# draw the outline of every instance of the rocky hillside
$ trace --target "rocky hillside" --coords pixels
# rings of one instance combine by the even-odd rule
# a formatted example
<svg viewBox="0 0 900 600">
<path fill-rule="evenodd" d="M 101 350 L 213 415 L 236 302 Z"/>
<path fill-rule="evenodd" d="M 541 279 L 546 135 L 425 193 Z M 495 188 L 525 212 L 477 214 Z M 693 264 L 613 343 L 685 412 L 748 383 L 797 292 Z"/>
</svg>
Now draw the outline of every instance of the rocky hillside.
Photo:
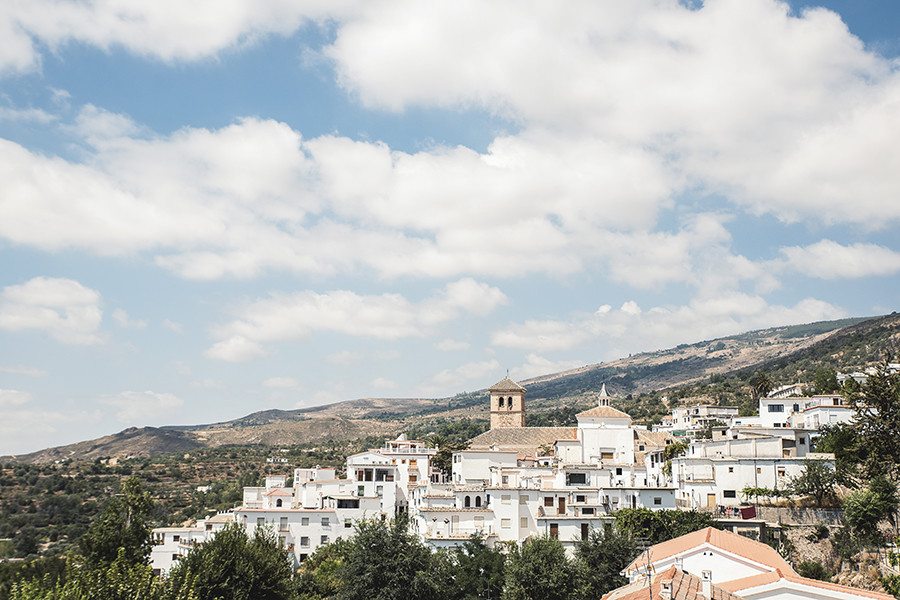
<svg viewBox="0 0 900 600">
<path fill-rule="evenodd" d="M 588 404 L 604 382 L 612 395 L 635 397 L 659 390 L 667 390 L 729 376 L 765 371 L 778 383 L 793 381 L 798 375 L 808 381 L 820 366 L 845 370 L 859 369 L 897 353 L 900 348 L 900 316 L 895 313 L 883 317 L 850 319 L 767 329 L 634 356 L 522 381 L 528 392 L 529 409 L 533 412 Z M 439 399 L 357 399 L 308 409 L 261 411 L 233 421 L 193 426 L 132 429 L 99 439 L 0 460 L 38 463 L 64 459 L 90 459 L 113 456 L 144 456 L 175 452 L 188 452 L 199 447 L 234 445 L 287 445 L 330 440 L 350 440 L 368 436 L 389 436 L 432 422 L 487 417 L 486 390 Z"/>
</svg>

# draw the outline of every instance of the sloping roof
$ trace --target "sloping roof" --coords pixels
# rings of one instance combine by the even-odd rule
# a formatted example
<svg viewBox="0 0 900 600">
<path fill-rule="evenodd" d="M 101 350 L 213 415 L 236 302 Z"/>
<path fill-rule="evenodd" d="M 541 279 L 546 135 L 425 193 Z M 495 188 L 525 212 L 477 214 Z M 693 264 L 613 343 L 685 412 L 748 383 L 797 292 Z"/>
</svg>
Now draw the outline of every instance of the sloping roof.
<svg viewBox="0 0 900 600">
<path fill-rule="evenodd" d="M 810 586 L 823 590 L 823 595 L 828 596 L 828 592 L 840 592 L 878 600 L 891 600 L 895 598 L 891 595 L 881 592 L 856 588 L 819 580 L 802 577 L 792 572 L 785 572 L 780 569 L 774 571 L 755 575 L 725 582 L 719 584 L 722 588 L 736 593 L 753 588 L 770 584 L 783 580 L 794 584 Z"/>
<path fill-rule="evenodd" d="M 702 580 L 698 577 L 680 570 L 673 566 L 668 569 L 653 576 L 650 582 L 649 591 L 646 579 L 642 578 L 634 582 L 613 590 L 605 595 L 602 600 L 658 600 L 662 597 L 660 593 L 663 581 L 671 581 L 671 600 L 708 600 L 702 593 Z M 710 590 L 711 600 L 742 600 L 738 596 L 718 585 L 711 585 Z"/>
<path fill-rule="evenodd" d="M 281 488 L 277 488 L 263 494 L 266 496 L 293 496 L 293 493 Z"/>
<path fill-rule="evenodd" d="M 504 392 L 508 391 L 523 392 L 527 390 L 524 387 L 520 386 L 508 377 L 506 377 L 489 388 L 489 392 Z"/>
<path fill-rule="evenodd" d="M 729 553 L 743 557 L 758 564 L 764 565 L 774 570 L 779 569 L 785 573 L 796 574 L 787 562 L 772 547 L 737 534 L 724 530 L 720 530 L 713 527 L 708 527 L 652 546 L 648 552 L 643 553 L 625 569 L 629 571 L 647 566 L 647 554 L 653 557 L 654 564 L 664 559 L 685 553 L 692 549 L 708 544 Z"/>
<path fill-rule="evenodd" d="M 576 428 L 568 427 L 498 427 L 485 432 L 470 440 L 469 450 L 488 450 L 495 446 L 502 451 L 514 451 L 521 454 L 534 455 L 536 450 L 544 444 L 552 446 L 557 440 L 572 440 L 577 439 Z"/>
<path fill-rule="evenodd" d="M 667 445 L 667 440 L 674 440 L 673 436 L 667 432 L 654 431 L 650 431 L 639 429 L 635 429 L 634 431 L 636 443 L 640 443 L 651 446 L 664 447 Z"/>
<path fill-rule="evenodd" d="M 622 411 L 616 409 L 610 406 L 598 406 L 577 414 L 575 418 L 582 417 L 592 417 L 615 418 L 626 418 L 631 420 L 631 416 Z"/>
</svg>

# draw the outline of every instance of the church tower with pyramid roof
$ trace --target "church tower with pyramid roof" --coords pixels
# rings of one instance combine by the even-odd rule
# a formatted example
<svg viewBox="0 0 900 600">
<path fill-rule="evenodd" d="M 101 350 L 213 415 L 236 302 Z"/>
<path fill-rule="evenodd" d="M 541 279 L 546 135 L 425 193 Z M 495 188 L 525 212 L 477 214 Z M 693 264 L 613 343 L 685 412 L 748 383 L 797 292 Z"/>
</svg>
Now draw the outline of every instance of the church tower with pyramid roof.
<svg viewBox="0 0 900 600">
<path fill-rule="evenodd" d="M 507 427 L 525 427 L 525 394 L 526 390 L 507 377 L 489 388 L 490 396 L 490 425 L 491 429 Z"/>
</svg>

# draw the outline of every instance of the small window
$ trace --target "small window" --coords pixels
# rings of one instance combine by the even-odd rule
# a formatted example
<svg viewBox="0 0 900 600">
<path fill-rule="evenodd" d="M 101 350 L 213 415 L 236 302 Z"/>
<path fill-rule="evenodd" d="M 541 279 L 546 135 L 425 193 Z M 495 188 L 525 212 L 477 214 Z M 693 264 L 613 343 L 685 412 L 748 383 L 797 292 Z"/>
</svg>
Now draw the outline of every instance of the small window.
<svg viewBox="0 0 900 600">
<path fill-rule="evenodd" d="M 321 544 L 327 544 L 329 541 L 329 536 L 327 535 L 322 535 L 320 539 Z"/>
<path fill-rule="evenodd" d="M 321 525 L 324 527 L 328 527 L 330 526 L 330 522 L 329 517 L 323 516 L 321 519 Z"/>
<path fill-rule="evenodd" d="M 805 445 L 806 441 L 805 437 L 800 437 L 798 441 L 800 445 Z"/>
<path fill-rule="evenodd" d="M 734 471 L 734 467 L 730 467 L 732 466 L 728 467 L 728 473 L 733 473 Z"/>
<path fill-rule="evenodd" d="M 276 500 L 276 507 L 278 508 L 282 507 L 283 503 L 282 498 L 281 500 L 280 498 Z"/>
<path fill-rule="evenodd" d="M 660 497 L 654 497 L 653 500 L 653 504 L 656 506 L 660 506 L 662 503 L 662 498 Z"/>
<path fill-rule="evenodd" d="M 476 508 L 480 508 L 482 504 L 482 500 L 480 496 L 476 496 L 475 499 L 475 506 Z"/>
<path fill-rule="evenodd" d="M 265 518 L 263 517 L 258 517 L 257 520 L 257 526 L 264 526 L 265 524 Z"/>
<path fill-rule="evenodd" d="M 773 413 L 777 413 L 784 412 L 784 405 L 780 404 L 772 404 L 768 405 L 768 412 Z"/>
<path fill-rule="evenodd" d="M 756 470 L 757 474 L 761 474 L 761 467 L 757 467 Z"/>
<path fill-rule="evenodd" d="M 309 547 L 310 543 L 309 537 L 307 536 L 302 536 L 300 539 L 300 546 L 303 547 Z"/>
<path fill-rule="evenodd" d="M 509 476 L 507 475 L 503 475 L 502 478 L 502 485 L 504 485 L 504 486 L 509 484 Z"/>
<path fill-rule="evenodd" d="M 586 484 L 586 473 L 569 473 L 568 476 L 569 485 L 582 485 Z"/>
<path fill-rule="evenodd" d="M 302 517 L 301 520 L 301 526 L 308 526 L 309 524 L 309 517 Z"/>
<path fill-rule="evenodd" d="M 509 494 L 505 494 L 501 496 L 501 503 L 504 504 L 510 504 L 511 500 L 511 496 Z"/>
<path fill-rule="evenodd" d="M 547 507 L 553 507 L 554 505 L 554 499 L 552 496 L 548 496 L 544 498 L 544 506 Z"/>
<path fill-rule="evenodd" d="M 616 469 L 616 473 L 614 473 L 618 476 L 621 476 L 623 471 L 621 467 L 617 467 Z"/>
<path fill-rule="evenodd" d="M 582 509 L 582 514 L 585 515 L 594 515 L 596 510 L 592 507 L 586 507 Z"/>
<path fill-rule="evenodd" d="M 523 494 L 519 496 L 519 504 L 522 505 L 526 505 L 528 501 L 528 496 Z"/>
<path fill-rule="evenodd" d="M 511 527 L 511 519 L 507 518 L 503 518 L 505 519 L 501 519 L 501 528 L 506 529 L 512 528 Z"/>
<path fill-rule="evenodd" d="M 357 491 L 357 495 L 363 497 L 361 496 L 365 496 L 365 486 L 363 485 L 359 485 Z"/>
<path fill-rule="evenodd" d="M 520 528 L 525 529 L 527 529 L 528 525 L 528 521 L 527 517 L 520 517 Z"/>
<path fill-rule="evenodd" d="M 579 503 L 584 503 L 586 500 L 586 496 L 584 495 L 576 495 L 576 502 Z"/>
<path fill-rule="evenodd" d="M 179 542 L 180 540 L 180 535 L 174 535 L 173 538 L 173 542 Z"/>
<path fill-rule="evenodd" d="M 723 497 L 726 498 L 736 498 L 736 491 L 734 490 L 723 490 Z"/>
<path fill-rule="evenodd" d="M 347 528 L 351 528 L 352 526 L 352 520 L 349 518 L 345 518 L 344 523 L 344 527 Z"/>
<path fill-rule="evenodd" d="M 482 516 L 476 516 L 474 519 L 475 530 L 482 530 L 484 527 L 484 517 Z"/>
</svg>

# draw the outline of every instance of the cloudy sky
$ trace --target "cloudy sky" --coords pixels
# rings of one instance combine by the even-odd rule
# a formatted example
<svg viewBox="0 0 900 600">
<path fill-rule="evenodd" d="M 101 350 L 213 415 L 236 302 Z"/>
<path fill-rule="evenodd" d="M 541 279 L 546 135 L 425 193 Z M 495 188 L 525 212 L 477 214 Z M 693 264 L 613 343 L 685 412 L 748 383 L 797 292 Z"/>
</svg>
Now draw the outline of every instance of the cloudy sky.
<svg viewBox="0 0 900 600">
<path fill-rule="evenodd" d="M 444 396 L 488 386 L 506 374 L 521 378 L 763 327 L 889 313 L 900 306 L 900 62 L 900 7 L 892 0 L 828 0 L 823 5 L 756 0 L 529 1 L 221 0 L 29 0 L 0 6 L 0 454 L 26 452 L 139 426 L 214 422 L 264 409 L 304 407 L 358 397 Z"/>
</svg>

